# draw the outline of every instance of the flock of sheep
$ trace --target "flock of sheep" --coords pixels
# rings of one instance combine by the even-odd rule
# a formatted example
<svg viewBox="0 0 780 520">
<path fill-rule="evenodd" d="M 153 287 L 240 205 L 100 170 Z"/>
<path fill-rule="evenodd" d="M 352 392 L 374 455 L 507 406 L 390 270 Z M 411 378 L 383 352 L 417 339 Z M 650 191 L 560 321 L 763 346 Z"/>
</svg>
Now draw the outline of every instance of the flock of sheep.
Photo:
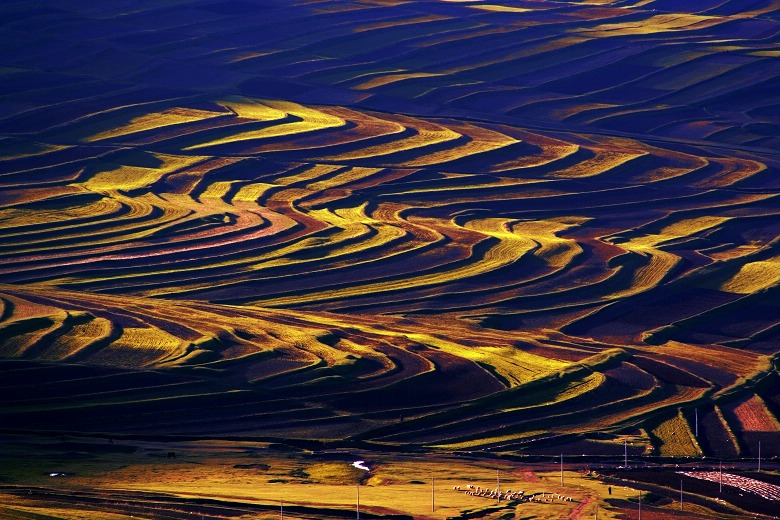
<svg viewBox="0 0 780 520">
<path fill-rule="evenodd" d="M 573 501 L 572 498 L 564 495 L 552 493 L 537 493 L 530 495 L 525 495 L 523 491 L 513 491 L 509 489 L 502 491 L 498 489 L 480 488 L 482 487 L 469 484 L 463 490 L 460 485 L 453 486 L 453 491 L 459 492 L 463 491 L 466 495 L 483 497 L 500 500 L 518 500 L 522 502 L 554 502 L 555 500 L 566 501 Z"/>
</svg>

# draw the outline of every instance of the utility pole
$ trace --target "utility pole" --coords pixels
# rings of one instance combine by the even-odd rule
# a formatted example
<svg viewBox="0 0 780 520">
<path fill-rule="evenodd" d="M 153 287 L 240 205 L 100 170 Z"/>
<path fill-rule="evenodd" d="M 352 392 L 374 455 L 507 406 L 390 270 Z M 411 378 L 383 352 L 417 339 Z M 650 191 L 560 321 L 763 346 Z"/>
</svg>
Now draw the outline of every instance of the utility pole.
<svg viewBox="0 0 780 520">
<path fill-rule="evenodd" d="M 758 444 L 758 472 L 761 472 L 761 442 L 759 439 Z"/>
<path fill-rule="evenodd" d="M 719 478 L 719 493 L 722 493 L 722 461 L 720 461 Z"/>
<path fill-rule="evenodd" d="M 499 503 L 501 499 L 500 496 L 500 482 L 499 469 L 496 469 L 497 483 L 498 501 Z"/>
<path fill-rule="evenodd" d="M 638 520 L 641 520 L 641 491 L 639 492 L 638 501 Z"/>
<path fill-rule="evenodd" d="M 359 482 L 357 485 L 357 493 L 356 512 L 356 518 L 359 520 L 360 518 L 360 499 L 359 486 Z"/>
<path fill-rule="evenodd" d="M 627 442 L 625 438 L 624 441 L 624 468 L 626 468 L 628 467 L 627 462 Z"/>
<path fill-rule="evenodd" d="M 681 478 L 680 483 L 680 511 L 683 511 L 683 483 Z"/>
<path fill-rule="evenodd" d="M 560 463 L 561 472 L 560 470 L 561 482 L 561 486 L 565 485 L 564 484 L 564 480 L 563 463 L 563 454 L 561 454 Z"/>
<path fill-rule="evenodd" d="M 280 499 L 280 516 L 281 520 L 284 520 L 283 504 L 283 500 Z"/>
</svg>

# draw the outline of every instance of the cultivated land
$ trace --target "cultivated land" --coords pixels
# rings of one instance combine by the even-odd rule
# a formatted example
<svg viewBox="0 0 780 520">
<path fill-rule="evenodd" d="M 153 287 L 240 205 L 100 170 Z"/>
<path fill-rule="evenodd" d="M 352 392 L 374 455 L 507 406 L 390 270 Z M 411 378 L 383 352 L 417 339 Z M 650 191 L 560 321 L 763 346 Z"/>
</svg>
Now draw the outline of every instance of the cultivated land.
<svg viewBox="0 0 780 520">
<path fill-rule="evenodd" d="M 775 461 L 780 454 L 780 60 L 780 10 L 775 3 L 722 0 L 547 2 L 152 0 L 143 3 L 28 0 L 0 4 L 0 434 L 0 518 L 223 518 L 278 518 L 283 500 L 290 518 L 352 517 L 359 488 L 366 517 L 593 518 L 634 518 L 641 490 L 646 518 L 727 518 L 777 514 Z M 552 502 L 495 501 L 451 489 L 469 484 L 492 487 L 497 472 L 510 489 L 567 496 Z M 726 492 L 712 476 L 722 459 L 728 466 Z M 563 487 L 554 457 L 564 455 L 567 473 Z M 691 491 L 679 512 L 679 484 Z M 356 460 L 370 461 L 370 472 L 349 465 Z"/>
</svg>

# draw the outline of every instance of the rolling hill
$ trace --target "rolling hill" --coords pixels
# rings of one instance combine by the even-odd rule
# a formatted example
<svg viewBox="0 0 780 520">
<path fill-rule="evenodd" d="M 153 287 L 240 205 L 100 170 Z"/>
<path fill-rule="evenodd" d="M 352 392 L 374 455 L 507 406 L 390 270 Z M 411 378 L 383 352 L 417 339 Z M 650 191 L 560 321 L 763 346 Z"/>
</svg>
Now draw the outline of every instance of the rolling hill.
<svg viewBox="0 0 780 520">
<path fill-rule="evenodd" d="M 360 446 L 380 450 L 440 449 L 619 454 L 629 438 L 633 452 L 666 456 L 753 456 L 762 439 L 765 456 L 780 455 L 780 348 L 780 60 L 780 10 L 776 2 L 620 0 L 542 2 L 356 1 L 155 0 L 143 2 L 7 1 L 0 8 L 0 389 L 0 419 L 6 431 L 184 438 L 255 438 L 314 446 Z"/>
</svg>

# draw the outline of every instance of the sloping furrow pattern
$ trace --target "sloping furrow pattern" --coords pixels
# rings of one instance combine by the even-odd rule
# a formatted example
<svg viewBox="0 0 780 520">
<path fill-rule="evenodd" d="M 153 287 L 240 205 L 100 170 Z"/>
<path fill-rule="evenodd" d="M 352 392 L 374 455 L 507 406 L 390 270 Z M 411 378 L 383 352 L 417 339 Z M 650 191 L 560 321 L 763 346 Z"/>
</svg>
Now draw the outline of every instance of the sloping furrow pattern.
<svg viewBox="0 0 780 520">
<path fill-rule="evenodd" d="M 334 314 L 276 310 L 96 294 L 4 285 L 3 307 L 10 309 L 0 326 L 4 358 L 5 383 L 14 397 L 4 402 L 0 414 L 15 424 L 37 429 L 56 421 L 60 429 L 99 432 L 118 428 L 143 434 L 151 423 L 156 433 L 242 435 L 260 431 L 266 438 L 345 439 L 405 445 L 418 443 L 469 449 L 479 446 L 514 446 L 520 439 L 537 437 L 540 428 L 556 428 L 562 433 L 609 431 L 642 424 L 644 415 L 656 415 L 693 401 L 718 385 L 694 377 L 672 365 L 649 361 L 642 352 L 617 349 L 594 354 L 581 345 L 554 345 L 555 340 L 519 332 L 474 335 L 472 329 L 454 321 L 449 339 L 433 334 L 426 320 L 368 316 L 348 318 Z M 761 357 L 740 352 L 744 375 L 761 366 Z M 29 373 L 46 372 L 44 384 L 30 385 Z M 131 429 L 123 423 L 129 413 L 138 418 Z M 576 412 L 580 420 L 560 422 Z"/>
<path fill-rule="evenodd" d="M 548 436 L 643 429 L 657 452 L 671 455 L 712 454 L 733 429 L 725 454 L 750 453 L 754 439 L 777 439 L 776 403 L 750 386 L 771 376 L 780 337 L 780 159 L 780 13 L 776 2 L 696 1 L 502 2 L 189 2 L 186 6 L 155 0 L 137 6 L 43 1 L 3 3 L 0 11 L 0 347 L 4 376 L 51 372 L 52 381 L 0 410 L 14 421 L 39 429 L 54 419 L 100 431 L 89 410 L 117 425 L 125 414 L 139 414 L 138 432 L 157 416 L 165 433 L 248 434 L 262 430 L 268 437 L 343 439 L 456 447 L 517 446 Z M 701 405 L 704 436 L 689 443 L 674 438 Z M 91 377 L 107 386 L 102 394 L 85 390 Z M 60 398 L 67 395 L 85 406 L 83 414 Z M 68 381 L 65 394 L 54 396 L 55 383 Z M 135 370 L 148 384 L 129 384 Z M 219 406 L 218 428 L 208 414 Z"/>
<path fill-rule="evenodd" d="M 399 312 L 420 312 L 479 309 L 480 315 L 510 312 L 541 299 L 554 309 L 619 303 L 666 291 L 670 282 L 695 278 L 694 287 L 718 289 L 726 301 L 776 286 L 774 236 L 768 226 L 764 248 L 737 234 L 750 222 L 776 218 L 774 193 L 716 187 L 752 179 L 764 170 L 752 160 L 709 158 L 623 139 L 564 140 L 515 128 L 376 114 L 369 117 L 401 131 L 376 135 L 380 127 L 360 124 L 367 114 L 353 110 L 305 106 L 293 103 L 233 98 L 214 102 L 213 110 L 176 108 L 161 112 L 166 117 L 134 116 L 125 125 L 81 140 L 110 142 L 118 150 L 93 163 L 58 196 L 31 186 L 23 190 L 26 197 L 2 211 L 1 273 L 9 283 L 39 283 L 95 291 L 336 311 L 348 310 Z M 165 137 L 170 126 L 180 126 L 182 135 L 205 119 L 222 121 L 202 145 L 151 152 L 157 130 Z M 716 235 L 729 235 L 739 253 L 728 259 L 730 279 L 710 269 L 719 258 L 707 253 L 721 242 Z M 297 138 L 320 132 L 328 150 L 338 148 L 343 137 L 353 150 L 324 154 L 308 140 L 302 148 Z M 145 135 L 145 147 L 129 149 L 125 142 L 139 133 Z M 479 156 L 480 173 L 467 166 L 473 153 Z M 693 187 L 680 180 L 693 175 L 702 187 Z M 429 160 L 438 166 L 436 171 L 414 165 Z M 250 120 L 265 126 L 256 130 L 242 130 Z M 635 335 L 653 328 L 637 328 L 619 332 Z M 9 161 L 23 173 L 23 159 Z M 34 156 L 40 162 L 52 145 Z M 274 140 L 273 149 L 263 148 L 266 140 Z M 365 145 L 381 136 L 383 144 Z M 351 141 L 359 130 L 364 139 Z"/>
</svg>

